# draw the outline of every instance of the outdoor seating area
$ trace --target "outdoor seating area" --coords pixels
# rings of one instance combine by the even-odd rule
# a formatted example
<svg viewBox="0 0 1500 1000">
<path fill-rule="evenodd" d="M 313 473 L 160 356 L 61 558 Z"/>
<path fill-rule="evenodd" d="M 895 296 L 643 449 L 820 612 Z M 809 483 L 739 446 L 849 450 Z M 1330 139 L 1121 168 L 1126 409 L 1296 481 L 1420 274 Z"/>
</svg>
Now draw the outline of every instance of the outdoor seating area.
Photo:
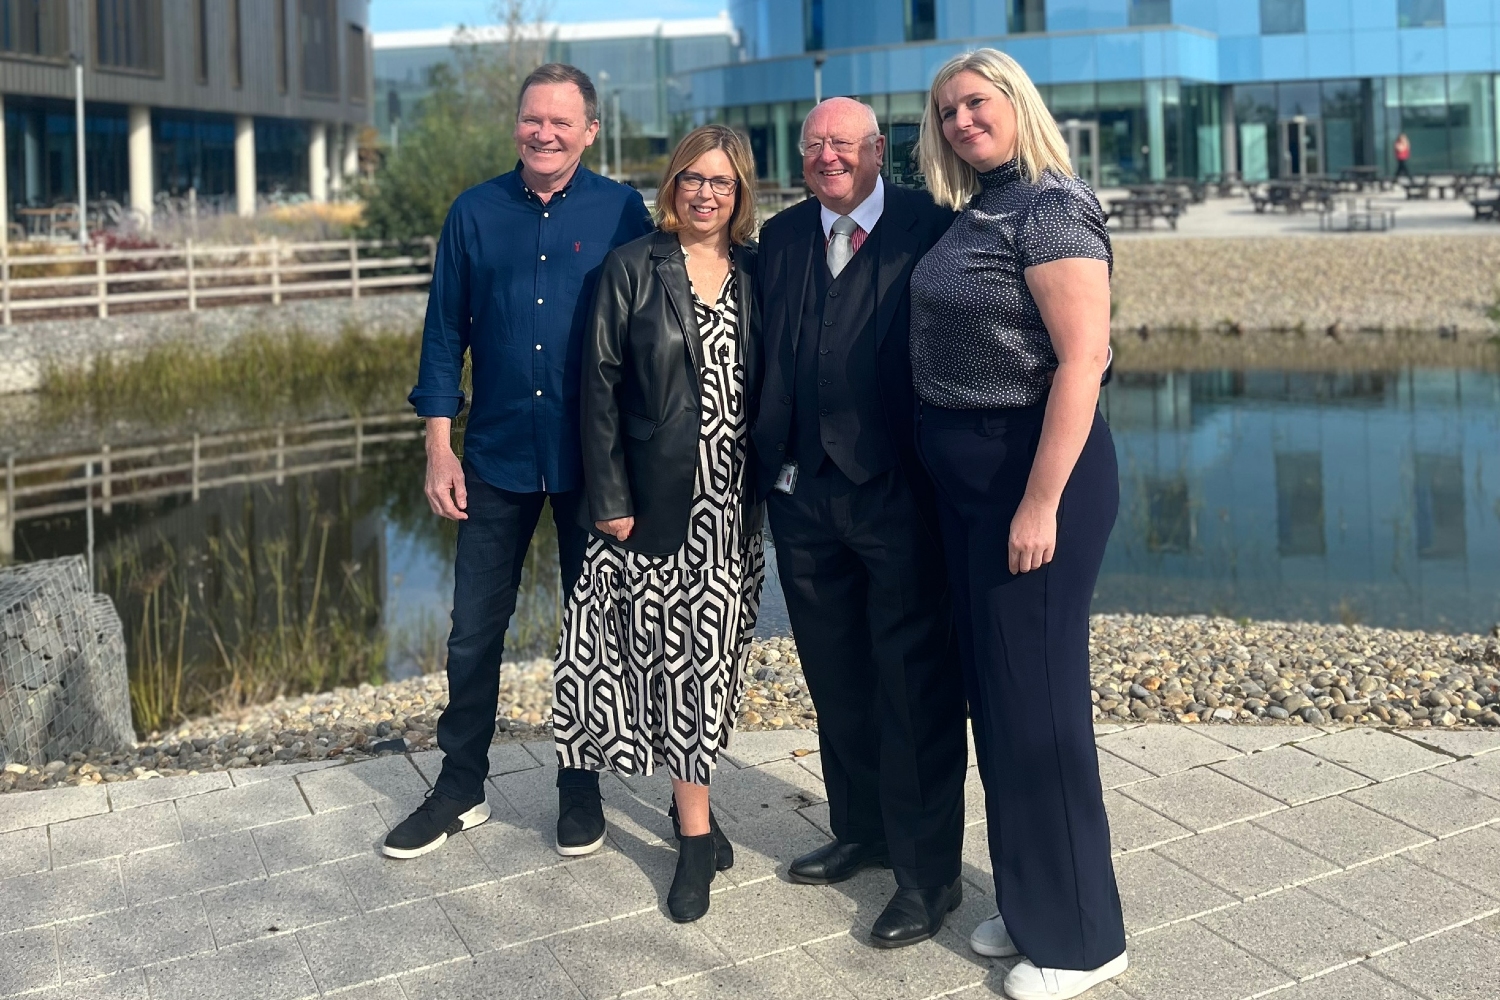
<svg viewBox="0 0 1500 1000">
<path fill-rule="evenodd" d="M 1304 179 L 1271 181 L 1249 188 L 1248 195 L 1256 213 L 1261 214 L 1278 210 L 1291 214 L 1304 212 L 1310 207 L 1322 211 L 1330 209 L 1335 197 L 1339 192 L 1339 181 L 1322 177 L 1309 177 Z"/>
<path fill-rule="evenodd" d="M 1373 198 L 1348 198 L 1331 204 L 1319 212 L 1319 228 L 1324 231 L 1339 232 L 1383 232 L 1396 228 L 1396 207 L 1377 204 Z"/>
</svg>

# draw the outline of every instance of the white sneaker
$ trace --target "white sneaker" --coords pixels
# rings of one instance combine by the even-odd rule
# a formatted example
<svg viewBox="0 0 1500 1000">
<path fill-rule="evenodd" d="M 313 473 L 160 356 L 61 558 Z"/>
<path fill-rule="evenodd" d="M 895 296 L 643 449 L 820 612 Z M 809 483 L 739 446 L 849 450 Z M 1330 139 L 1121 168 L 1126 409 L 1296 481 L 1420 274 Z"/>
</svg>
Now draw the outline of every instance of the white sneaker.
<svg viewBox="0 0 1500 1000">
<path fill-rule="evenodd" d="M 1105 965 L 1090 971 L 1039 968 L 1028 960 L 1024 960 L 1010 971 L 1004 982 L 1005 993 L 1014 1000 L 1069 1000 L 1082 994 L 1091 988 L 1125 971 L 1128 966 L 1127 954 L 1124 952 Z"/>
<path fill-rule="evenodd" d="M 969 941 L 972 950 L 979 955 L 995 958 L 1004 958 L 1018 955 L 1019 951 L 1013 942 L 1000 914 L 996 914 L 978 925 L 971 934 Z"/>
</svg>

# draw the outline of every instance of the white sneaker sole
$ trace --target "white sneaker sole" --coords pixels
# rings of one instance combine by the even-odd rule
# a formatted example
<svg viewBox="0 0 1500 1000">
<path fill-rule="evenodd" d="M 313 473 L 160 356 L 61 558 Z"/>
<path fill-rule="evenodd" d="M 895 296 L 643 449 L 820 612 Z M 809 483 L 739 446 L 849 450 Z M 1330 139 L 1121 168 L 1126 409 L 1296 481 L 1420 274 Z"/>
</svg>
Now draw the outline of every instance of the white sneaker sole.
<svg viewBox="0 0 1500 1000">
<path fill-rule="evenodd" d="M 597 851 L 605 841 L 607 834 L 607 825 L 605 831 L 596 840 L 588 844 L 583 845 L 565 846 L 560 843 L 555 844 L 557 853 L 564 857 L 575 857 L 588 855 Z"/>
<path fill-rule="evenodd" d="M 1044 988 L 1040 990 L 1018 989 L 1012 987 L 1008 975 L 1004 987 L 1005 994 L 1013 1000 L 1070 1000 L 1077 997 L 1098 985 L 1124 972 L 1129 965 L 1127 953 L 1122 952 L 1117 958 L 1086 975 L 1081 979 L 1056 992 L 1049 992 Z"/>
<path fill-rule="evenodd" d="M 429 843 L 413 849 L 401 849 L 382 844 L 382 854 L 397 859 L 412 859 L 430 853 L 443 845 L 449 837 L 445 832 Z M 491 810 L 487 802 L 482 802 L 461 815 L 462 830 L 467 830 L 482 824 L 490 818 Z"/>
</svg>

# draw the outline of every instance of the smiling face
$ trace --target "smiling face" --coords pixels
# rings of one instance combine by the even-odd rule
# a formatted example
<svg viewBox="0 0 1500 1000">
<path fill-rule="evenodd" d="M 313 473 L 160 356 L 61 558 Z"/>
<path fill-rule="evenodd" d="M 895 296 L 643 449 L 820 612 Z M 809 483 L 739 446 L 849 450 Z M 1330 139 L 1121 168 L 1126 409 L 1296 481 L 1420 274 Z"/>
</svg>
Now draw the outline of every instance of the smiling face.
<svg viewBox="0 0 1500 1000">
<path fill-rule="evenodd" d="M 710 149 L 693 161 L 678 174 L 675 186 L 674 207 L 677 217 L 684 225 L 683 235 L 691 242 L 713 238 L 725 230 L 733 220 L 737 197 L 736 173 L 729 157 L 721 149 Z M 715 192 L 715 185 L 728 190 L 727 194 Z M 689 189 L 699 184 L 697 191 Z"/>
<path fill-rule="evenodd" d="M 958 156 L 979 172 L 991 170 L 1013 158 L 1017 148 L 1017 115 L 1012 101 L 984 76 L 971 70 L 965 70 L 956 74 L 938 90 L 937 104 L 944 137 Z"/>
<path fill-rule="evenodd" d="M 537 83 L 527 88 L 522 98 L 515 128 L 514 137 L 523 165 L 535 179 L 568 177 L 579 163 L 584 150 L 594 142 L 599 123 L 587 120 L 585 101 L 579 88 L 574 83 Z"/>
<path fill-rule="evenodd" d="M 885 148 L 885 137 L 881 136 L 868 108 L 848 98 L 832 98 L 818 105 L 807 118 L 803 126 L 802 145 L 821 147 L 803 154 L 803 176 L 810 189 L 824 206 L 841 215 L 848 214 L 873 192 L 882 167 Z"/>
</svg>

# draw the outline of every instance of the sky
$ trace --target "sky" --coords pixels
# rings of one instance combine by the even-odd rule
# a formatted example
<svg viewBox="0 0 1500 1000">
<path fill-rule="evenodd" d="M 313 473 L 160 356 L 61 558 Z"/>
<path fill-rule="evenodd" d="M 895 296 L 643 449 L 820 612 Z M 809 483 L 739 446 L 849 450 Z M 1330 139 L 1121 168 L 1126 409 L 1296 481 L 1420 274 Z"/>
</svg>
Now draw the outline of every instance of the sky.
<svg viewBox="0 0 1500 1000">
<path fill-rule="evenodd" d="M 373 30 L 377 32 L 434 28 L 455 24 L 488 24 L 496 21 L 494 0 L 371 0 L 370 15 Z M 547 5 L 547 19 L 556 22 L 570 22 L 665 17 L 713 17 L 728 6 L 727 0 L 552 0 Z"/>
</svg>

